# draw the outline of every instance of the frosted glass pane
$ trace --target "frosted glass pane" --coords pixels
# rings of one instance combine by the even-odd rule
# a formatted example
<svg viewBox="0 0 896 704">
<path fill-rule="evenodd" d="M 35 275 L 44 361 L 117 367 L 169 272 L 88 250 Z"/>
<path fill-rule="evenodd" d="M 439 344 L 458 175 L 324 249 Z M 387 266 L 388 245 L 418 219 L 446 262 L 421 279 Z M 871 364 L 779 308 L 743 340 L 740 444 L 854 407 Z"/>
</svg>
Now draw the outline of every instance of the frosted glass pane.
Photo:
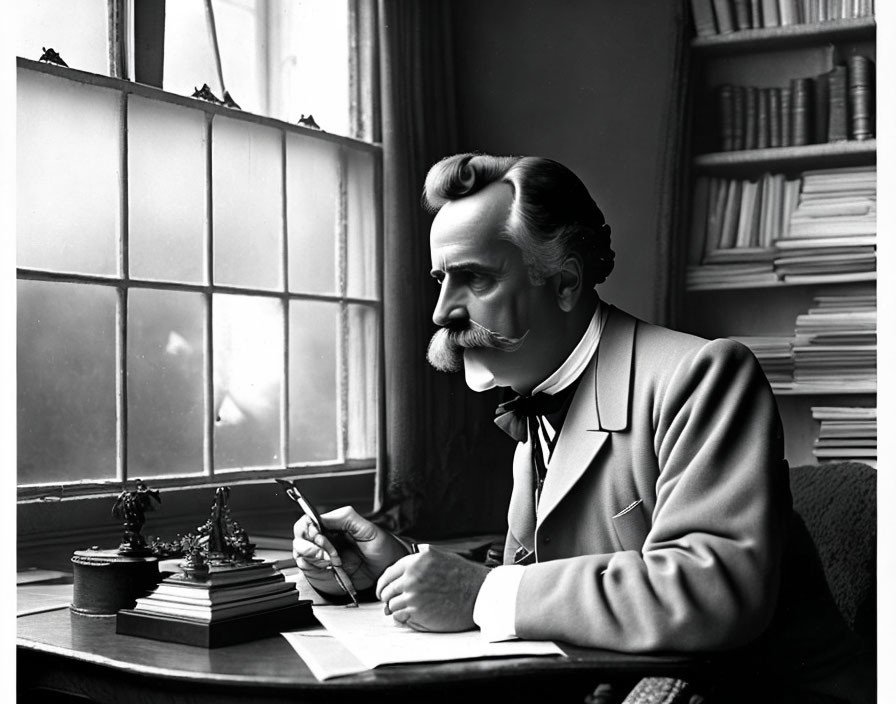
<svg viewBox="0 0 896 704">
<path fill-rule="evenodd" d="M 216 117 L 213 123 L 213 206 L 214 274 L 216 283 L 279 289 L 282 285 L 282 164 L 281 131 L 230 119 Z"/>
<path fill-rule="evenodd" d="M 128 302 L 128 476 L 145 478 L 165 475 L 199 473 L 203 471 L 204 415 L 205 304 L 202 294 L 153 290 L 131 289 Z"/>
<path fill-rule="evenodd" d="M 335 293 L 337 289 L 336 273 L 337 249 L 337 223 L 339 196 L 339 146 L 331 143 L 290 134 L 287 138 L 287 213 L 289 276 L 290 291 Z"/>
<path fill-rule="evenodd" d="M 290 354 L 289 358 L 290 398 L 289 428 L 290 436 L 290 463 L 331 460 L 337 459 L 340 453 L 339 402 L 338 344 L 339 318 L 339 304 L 307 301 L 290 301 Z"/>
<path fill-rule="evenodd" d="M 88 285 L 20 280 L 17 284 L 17 336 L 16 340 L 17 396 L 17 455 L 19 484 L 115 478 L 116 474 L 116 292 L 113 288 Z"/>
<path fill-rule="evenodd" d="M 379 384 L 379 350 L 380 346 L 379 317 L 377 310 L 371 307 L 350 304 L 348 308 L 348 382 L 347 425 L 348 439 L 347 458 L 375 458 Z"/>
<path fill-rule="evenodd" d="M 107 30 L 107 0 L 28 0 L 15 3 L 15 10 L 18 14 L 14 32 L 16 55 L 36 61 L 41 57 L 44 47 L 56 50 L 69 67 L 90 72 L 108 75 Z"/>
<path fill-rule="evenodd" d="M 258 0 L 230 0 L 213 2 L 216 29 L 224 79 L 228 91 L 243 110 L 266 115 L 264 76 L 266 56 L 266 45 L 260 41 L 266 9 Z M 182 95 L 190 95 L 205 82 L 219 99 L 223 99 L 223 91 L 218 81 L 210 35 L 208 31 L 204 0 L 176 0 L 165 5 L 164 89 Z"/>
<path fill-rule="evenodd" d="M 213 296 L 213 346 L 215 428 L 214 451 L 215 465 L 218 470 L 245 467 L 263 467 L 281 464 L 280 421 L 284 351 L 282 307 L 279 301 L 265 298 L 222 294 Z"/>
<path fill-rule="evenodd" d="M 165 104 L 130 95 L 128 118 L 129 267 L 131 277 L 205 283 L 206 179 L 206 125 L 204 112 Z"/>
<path fill-rule="evenodd" d="M 18 266 L 110 275 L 118 273 L 117 257 L 120 210 L 120 96 L 115 92 L 85 85 L 19 68 L 17 75 L 17 260 Z"/>
<path fill-rule="evenodd" d="M 375 158 L 371 153 L 350 151 L 348 158 L 348 199 L 347 230 L 348 234 L 346 275 L 347 283 L 347 292 L 348 296 L 374 298 L 377 294 L 378 279 L 377 275 L 378 265 L 376 250 L 376 238 L 379 207 L 376 201 Z"/>
</svg>

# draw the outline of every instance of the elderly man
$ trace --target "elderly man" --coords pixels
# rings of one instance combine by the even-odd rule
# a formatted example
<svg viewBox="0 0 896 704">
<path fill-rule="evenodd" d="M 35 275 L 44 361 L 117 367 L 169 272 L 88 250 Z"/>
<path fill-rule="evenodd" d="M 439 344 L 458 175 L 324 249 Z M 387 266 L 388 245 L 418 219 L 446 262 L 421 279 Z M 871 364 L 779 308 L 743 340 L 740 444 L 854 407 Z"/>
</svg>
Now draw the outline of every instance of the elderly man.
<svg viewBox="0 0 896 704">
<path fill-rule="evenodd" d="M 461 154 L 444 159 L 429 170 L 424 191 L 425 203 L 435 214 L 430 237 L 432 274 L 442 288 L 432 319 L 440 327 L 429 346 L 428 359 L 438 370 L 463 372 L 472 391 L 509 386 L 518 396 L 500 407 L 496 422 L 519 441 L 513 464 L 514 479 L 503 565 L 492 569 L 435 549 L 419 553 L 346 506 L 323 516 L 327 526 L 346 535 L 355 550 L 342 552 L 358 588 L 368 587 L 395 620 L 419 630 L 450 631 L 479 627 L 487 638 L 548 639 L 631 652 L 740 651 L 754 681 L 782 686 L 769 700 L 784 701 L 804 686 L 820 696 L 843 685 L 848 637 L 816 571 L 810 586 L 791 587 L 795 548 L 808 538 L 793 519 L 780 419 L 769 386 L 752 353 L 734 341 L 702 339 L 646 323 L 601 300 L 595 289 L 614 268 L 609 225 L 581 181 L 568 168 L 548 159 Z M 294 547 L 298 563 L 311 584 L 323 594 L 339 594 L 327 565 L 340 555 L 303 517 L 296 523 Z M 801 635 L 809 623 L 814 627 L 811 638 Z"/>
</svg>

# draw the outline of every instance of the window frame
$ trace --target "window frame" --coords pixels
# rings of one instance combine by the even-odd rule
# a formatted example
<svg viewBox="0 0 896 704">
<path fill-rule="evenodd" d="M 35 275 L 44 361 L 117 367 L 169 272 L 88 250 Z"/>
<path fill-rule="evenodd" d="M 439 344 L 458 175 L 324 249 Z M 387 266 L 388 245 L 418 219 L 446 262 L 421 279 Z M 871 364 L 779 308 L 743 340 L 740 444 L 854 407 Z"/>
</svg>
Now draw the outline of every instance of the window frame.
<svg viewBox="0 0 896 704">
<path fill-rule="evenodd" d="M 374 299 L 346 295 L 344 282 L 336 294 L 289 293 L 285 275 L 281 287 L 272 289 L 216 284 L 211 275 L 212 262 L 208 260 L 207 283 L 199 284 L 150 280 L 129 277 L 127 262 L 127 210 L 125 204 L 120 225 L 121 259 L 118 276 L 112 277 L 16 267 L 17 280 L 63 281 L 75 283 L 110 286 L 119 291 L 119 308 L 128 289 L 133 288 L 197 292 L 209 297 L 220 293 L 256 296 L 279 300 L 287 312 L 286 302 L 292 300 L 315 300 L 339 303 L 343 309 L 349 305 L 363 305 L 377 310 L 380 322 L 378 347 L 382 348 L 382 208 L 378 209 L 376 220 L 375 253 L 378 274 Z M 382 150 L 379 145 L 286 123 L 276 119 L 231 109 L 204 101 L 168 93 L 154 87 L 18 57 L 17 68 L 48 74 L 84 84 L 113 89 L 121 95 L 122 112 L 126 115 L 128 96 L 135 95 L 171 105 L 178 105 L 205 112 L 208 135 L 207 149 L 212 150 L 211 133 L 213 116 L 271 127 L 280 132 L 282 167 L 285 173 L 286 143 L 289 134 L 323 140 L 368 153 L 373 157 L 375 178 L 374 197 L 381 203 Z M 276 468 L 215 471 L 211 448 L 207 448 L 202 475 L 154 478 L 152 483 L 161 487 L 204 485 L 255 478 L 261 479 L 312 472 L 332 472 L 374 469 L 382 454 L 382 427 L 377 422 L 377 457 L 359 460 L 343 459 L 320 462 L 289 463 L 284 452 L 284 463 Z M 71 482 L 64 485 L 66 495 L 92 494 L 113 485 L 120 486 L 127 473 L 127 422 L 126 325 L 119 319 L 118 380 L 118 459 L 115 480 Z M 52 484 L 18 486 L 19 499 L 44 496 Z M 340 233 L 346 237 L 345 210 L 345 178 L 341 178 Z M 380 353 L 377 375 L 380 402 L 382 406 L 383 361 Z M 122 163 L 122 199 L 127 200 L 127 165 Z M 206 337 L 211 337 L 211 307 L 207 306 Z M 341 172 L 344 177 L 347 158 L 344 152 L 340 155 Z M 345 369 L 346 351 L 342 344 L 340 368 Z M 212 189 L 210 167 L 207 163 L 207 188 Z M 207 338 L 208 364 L 213 350 Z M 341 455 L 348 441 L 343 432 Z M 288 438 L 283 437 L 280 444 L 288 448 Z M 284 172 L 280 188 L 287 189 Z M 127 147 L 123 146 L 122 159 L 127 159 Z M 341 336 L 344 342 L 347 332 L 343 326 Z M 207 405 L 208 422 L 212 413 Z M 213 433 L 213 428 L 206 428 L 206 434 Z M 126 131 L 126 116 L 121 128 Z M 288 400 L 283 411 L 288 415 Z M 342 255 L 340 265 L 345 266 L 345 259 Z M 288 398 L 288 388 L 282 392 Z"/>
<path fill-rule="evenodd" d="M 128 0 L 108 0 L 110 74 L 106 76 L 18 57 L 16 67 L 120 92 L 124 112 L 130 95 L 205 111 L 208 130 L 215 115 L 271 127 L 281 132 L 285 172 L 285 146 L 290 133 L 324 140 L 373 154 L 375 179 L 374 197 L 379 204 L 375 216 L 375 251 L 377 275 L 375 299 L 348 297 L 343 286 L 336 296 L 288 293 L 288 280 L 275 290 L 263 290 L 263 295 L 282 300 L 340 300 L 342 336 L 345 340 L 345 306 L 356 303 L 375 307 L 378 313 L 376 382 L 377 390 L 375 458 L 318 463 L 283 463 L 276 468 L 222 471 L 216 474 L 206 458 L 202 475 L 161 478 L 146 480 L 169 500 L 158 528 L 144 533 L 156 535 L 190 526 L 197 519 L 196 506 L 205 506 L 217 485 L 239 486 L 238 495 L 258 527 L 284 530 L 295 518 L 293 506 L 269 506 L 273 476 L 302 476 L 321 508 L 350 503 L 362 511 L 377 509 L 378 483 L 377 470 L 385 460 L 385 402 L 384 393 L 382 148 L 380 138 L 376 67 L 376 40 L 370 14 L 361 0 L 349 0 L 349 39 L 352 83 L 351 122 L 354 137 L 345 137 L 167 92 L 152 84 L 153 65 L 162 62 L 162 51 L 146 42 L 147 34 L 161 40 L 157 33 L 160 24 L 139 18 Z M 18 543 L 20 560 L 45 554 L 57 557 L 64 546 L 84 547 L 99 541 L 109 541 L 109 500 L 122 490 L 121 472 L 127 457 L 117 458 L 116 479 L 17 486 Z M 253 294 L 248 288 L 216 285 L 210 275 L 206 284 L 196 285 L 129 279 L 125 260 L 116 277 L 77 275 L 17 267 L 17 279 L 94 283 L 116 287 L 121 291 L 134 284 L 140 287 L 212 293 Z M 126 445 L 127 432 L 126 399 L 119 388 L 117 408 L 118 455 Z M 142 28 L 134 19 L 143 22 L 142 52 L 131 56 L 132 66 L 128 66 L 126 34 Z M 126 244 L 126 186 L 120 235 Z M 116 370 L 118 384 L 127 383 L 125 367 Z M 346 153 L 342 150 L 340 172 L 345 176 Z M 212 337 L 209 305 L 206 336 Z M 143 83 L 122 77 L 142 74 Z M 126 360 L 126 350 L 117 352 L 118 360 Z M 209 345 L 206 366 L 210 367 L 212 350 Z M 127 334 L 119 321 L 119 339 Z M 288 400 L 280 413 L 288 418 Z M 143 8 L 164 6 L 150 1 Z M 344 367 L 347 353 L 343 349 L 341 363 Z M 346 233 L 342 208 L 342 237 Z M 342 433 L 342 450 L 348 438 Z M 125 162 L 121 178 L 127 179 Z M 119 292 L 119 311 L 124 302 Z M 284 398 L 288 399 L 288 388 L 283 389 Z M 346 181 L 342 178 L 343 200 Z"/>
</svg>

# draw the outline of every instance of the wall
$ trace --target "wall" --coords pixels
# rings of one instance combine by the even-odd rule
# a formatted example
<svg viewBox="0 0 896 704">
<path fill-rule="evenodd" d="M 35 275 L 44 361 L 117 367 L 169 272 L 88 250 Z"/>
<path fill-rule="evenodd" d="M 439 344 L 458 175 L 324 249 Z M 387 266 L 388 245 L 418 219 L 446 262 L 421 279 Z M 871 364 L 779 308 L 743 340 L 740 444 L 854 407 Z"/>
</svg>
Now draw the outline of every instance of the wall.
<svg viewBox="0 0 896 704">
<path fill-rule="evenodd" d="M 675 37 L 682 12 L 679 3 L 666 0 L 639 0 L 633 3 L 610 0 L 457 0 L 452 3 L 460 149 L 501 154 L 532 154 L 553 158 L 572 168 L 586 184 L 612 227 L 617 269 L 599 290 L 604 298 L 650 321 L 661 322 L 665 269 L 658 246 L 660 174 L 664 158 L 666 119 L 679 86 L 673 83 Z"/>
</svg>

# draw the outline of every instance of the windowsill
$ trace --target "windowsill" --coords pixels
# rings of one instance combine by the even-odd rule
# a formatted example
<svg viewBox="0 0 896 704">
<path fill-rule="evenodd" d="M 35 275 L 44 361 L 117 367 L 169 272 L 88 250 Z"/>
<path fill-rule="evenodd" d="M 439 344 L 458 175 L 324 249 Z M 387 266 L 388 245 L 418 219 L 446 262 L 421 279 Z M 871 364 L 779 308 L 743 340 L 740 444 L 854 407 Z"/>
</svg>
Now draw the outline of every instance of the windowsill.
<svg viewBox="0 0 896 704">
<path fill-rule="evenodd" d="M 25 58 L 17 56 L 17 68 L 26 69 L 90 85 L 107 88 L 144 97 L 169 104 L 201 110 L 207 113 L 267 126 L 336 143 L 377 152 L 380 150 L 380 144 L 326 132 L 273 118 L 220 105 L 197 98 L 170 93 L 156 87 L 135 82 Z"/>
<path fill-rule="evenodd" d="M 19 570 L 35 567 L 46 569 L 69 570 L 72 552 L 92 547 L 115 548 L 120 541 L 122 528 L 110 514 L 116 492 L 50 500 L 24 500 L 17 503 L 17 565 Z M 288 535 L 300 513 L 293 503 L 281 495 L 272 479 L 246 480 L 227 482 L 219 478 L 218 482 L 195 486 L 160 490 L 161 504 L 156 511 L 147 514 L 142 534 L 149 540 L 156 536 L 169 541 L 180 535 L 193 532 L 210 517 L 216 487 L 224 485 L 231 486 L 229 505 L 232 517 L 246 530 L 251 541 L 253 534 Z M 315 503 L 323 512 L 342 505 L 352 505 L 361 513 L 373 510 L 375 469 L 367 469 L 307 476 L 302 480 Z"/>
</svg>

